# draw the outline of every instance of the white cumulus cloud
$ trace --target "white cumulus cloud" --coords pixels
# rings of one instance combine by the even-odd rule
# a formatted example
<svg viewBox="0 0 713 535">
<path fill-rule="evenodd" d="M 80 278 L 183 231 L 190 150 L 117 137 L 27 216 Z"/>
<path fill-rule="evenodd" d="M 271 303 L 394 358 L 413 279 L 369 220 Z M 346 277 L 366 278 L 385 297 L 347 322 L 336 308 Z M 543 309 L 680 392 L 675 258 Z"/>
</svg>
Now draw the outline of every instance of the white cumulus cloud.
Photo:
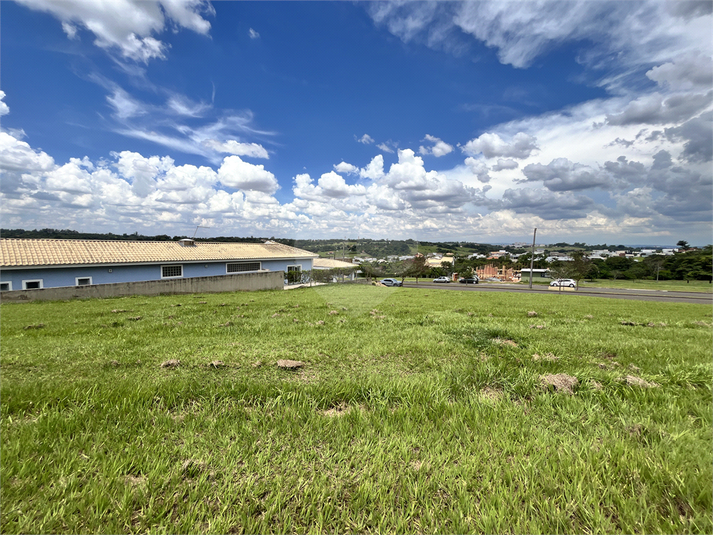
<svg viewBox="0 0 713 535">
<path fill-rule="evenodd" d="M 218 170 L 218 176 L 221 183 L 229 187 L 245 190 L 252 190 L 270 194 L 275 193 L 279 188 L 278 182 L 273 173 L 265 170 L 263 165 L 256 165 L 245 162 L 238 156 L 229 156 L 224 159 L 222 164 Z"/>
<path fill-rule="evenodd" d="M 269 159 L 269 155 L 266 149 L 262 146 L 256 143 L 244 143 L 233 140 L 229 140 L 221 143 L 213 139 L 205 140 L 204 144 L 211 149 L 223 153 L 227 153 L 242 156 Z"/>
<path fill-rule="evenodd" d="M 513 136 L 509 142 L 504 140 L 496 133 L 485 133 L 478 137 L 466 143 L 462 148 L 463 152 L 469 155 L 474 156 L 481 153 L 487 158 L 503 157 L 507 158 L 522 159 L 529 157 L 532 152 L 538 149 L 535 138 L 523 132 L 519 132 Z"/>
<path fill-rule="evenodd" d="M 211 25 L 201 14 L 206 13 L 213 14 L 212 6 L 203 0 L 113 0 L 108 2 L 101 0 L 19 0 L 19 2 L 31 9 L 49 13 L 61 21 L 63 29 L 70 39 L 78 38 L 77 29 L 81 27 L 93 33 L 96 45 L 107 50 L 118 49 L 123 57 L 146 63 L 152 59 L 165 57 L 167 45 L 154 37 L 164 31 L 169 24 L 175 28 L 185 28 L 201 34 L 208 34 Z"/>
<path fill-rule="evenodd" d="M 419 148 L 419 153 L 423 155 L 427 155 L 431 154 L 436 157 L 440 157 L 448 154 L 454 150 L 453 146 L 452 146 L 438 138 L 427 134 L 424 139 L 425 141 L 429 141 L 433 143 L 433 145 L 429 147 L 421 146 Z"/>
<path fill-rule="evenodd" d="M 343 161 L 338 164 L 333 166 L 338 173 L 353 174 L 357 173 L 359 170 L 359 168 L 351 164 L 350 164 Z"/>
</svg>

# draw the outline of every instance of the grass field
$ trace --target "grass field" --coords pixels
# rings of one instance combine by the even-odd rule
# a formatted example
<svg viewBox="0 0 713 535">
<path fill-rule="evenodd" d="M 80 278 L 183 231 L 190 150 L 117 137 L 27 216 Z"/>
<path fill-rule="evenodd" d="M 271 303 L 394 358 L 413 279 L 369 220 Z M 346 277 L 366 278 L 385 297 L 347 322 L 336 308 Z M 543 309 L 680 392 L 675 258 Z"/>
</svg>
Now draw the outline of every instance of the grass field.
<svg viewBox="0 0 713 535">
<path fill-rule="evenodd" d="M 266 292 L 2 305 L 0 529 L 3 533 L 156 532 L 187 533 L 348 532 L 711 533 L 713 480 L 711 306 L 541 295 L 382 288 L 359 285 Z M 303 361 L 301 369 L 285 371 L 274 365 L 279 358 Z M 547 374 L 564 390 L 542 385 Z M 181 360 L 177 367 L 161 367 L 169 359 Z"/>
<path fill-rule="evenodd" d="M 667 281 L 643 280 L 623 280 L 597 279 L 593 282 L 586 280 L 580 283 L 583 287 L 592 288 L 598 287 L 628 289 L 661 290 L 670 291 L 713 293 L 713 285 L 707 281 L 689 281 L 691 282 L 673 280 Z"/>
</svg>

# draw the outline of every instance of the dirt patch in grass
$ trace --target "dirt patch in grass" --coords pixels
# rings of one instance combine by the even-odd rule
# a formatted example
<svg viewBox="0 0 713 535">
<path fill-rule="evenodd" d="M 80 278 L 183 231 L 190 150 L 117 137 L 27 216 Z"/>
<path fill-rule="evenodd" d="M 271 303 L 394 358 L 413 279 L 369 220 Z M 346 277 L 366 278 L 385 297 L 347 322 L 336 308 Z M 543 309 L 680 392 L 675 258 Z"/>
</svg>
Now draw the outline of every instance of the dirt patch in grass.
<svg viewBox="0 0 713 535">
<path fill-rule="evenodd" d="M 635 424 L 630 426 L 629 427 L 628 425 L 627 430 L 630 436 L 635 437 L 637 437 L 641 435 L 643 427 L 639 424 Z"/>
<path fill-rule="evenodd" d="M 497 388 L 491 387 L 485 387 L 480 391 L 480 395 L 484 400 L 497 402 L 503 398 L 504 394 L 502 390 Z"/>
<path fill-rule="evenodd" d="M 597 381 L 593 379 L 592 378 L 589 382 L 590 386 L 595 390 L 597 391 L 601 391 L 603 389 L 603 385 Z"/>
<path fill-rule="evenodd" d="M 286 359 L 281 359 L 276 362 L 276 364 L 279 368 L 286 369 L 297 369 L 302 368 L 305 364 L 305 362 Z"/>
<path fill-rule="evenodd" d="M 210 469 L 208 464 L 202 461 L 198 461 L 193 459 L 188 459 L 181 465 L 181 472 L 184 478 L 189 479 L 196 479 L 207 472 L 210 479 L 216 474 L 208 469 Z"/>
<path fill-rule="evenodd" d="M 535 311 L 530 311 L 528 312 L 527 313 L 527 317 L 537 317 L 538 315 L 539 314 Z"/>
<path fill-rule="evenodd" d="M 176 359 L 170 359 L 165 361 L 159 366 L 162 368 L 175 368 L 179 367 L 181 363 L 180 360 Z"/>
<path fill-rule="evenodd" d="M 509 339 L 495 338 L 494 337 L 493 342 L 498 344 L 507 346 L 512 347 L 518 347 L 518 344 L 514 341 Z"/>
<path fill-rule="evenodd" d="M 127 484 L 134 488 L 138 487 L 143 486 L 147 483 L 147 479 L 145 476 L 141 476 L 127 475 L 124 479 Z"/>
<path fill-rule="evenodd" d="M 546 361 L 553 362 L 559 360 L 559 357 L 556 356 L 552 353 L 548 352 L 543 355 L 539 355 L 538 353 L 533 354 L 532 356 L 532 360 L 535 361 Z"/>
<path fill-rule="evenodd" d="M 696 321 L 692 322 L 694 325 L 706 327 L 711 327 L 713 324 L 705 322 L 706 321 Z"/>
<path fill-rule="evenodd" d="M 23 328 L 24 330 L 39 329 L 43 328 L 46 326 L 42 323 L 40 323 L 36 324 L 28 325 Z"/>
<path fill-rule="evenodd" d="M 627 384 L 631 386 L 636 386 L 644 388 L 655 388 L 661 386 L 654 382 L 649 382 L 639 377 L 631 375 L 628 375 L 622 380 Z"/>
<path fill-rule="evenodd" d="M 569 394 L 573 394 L 572 388 L 578 384 L 578 380 L 576 377 L 565 374 L 556 374 L 552 375 L 544 375 L 540 377 L 541 383 L 548 389 L 554 389 L 555 391 Z"/>
<path fill-rule="evenodd" d="M 330 418 L 341 417 L 346 415 L 354 410 L 360 410 L 360 407 L 356 406 L 351 406 L 345 403 L 341 403 L 336 406 L 326 410 L 320 411 L 320 414 L 326 417 Z"/>
</svg>

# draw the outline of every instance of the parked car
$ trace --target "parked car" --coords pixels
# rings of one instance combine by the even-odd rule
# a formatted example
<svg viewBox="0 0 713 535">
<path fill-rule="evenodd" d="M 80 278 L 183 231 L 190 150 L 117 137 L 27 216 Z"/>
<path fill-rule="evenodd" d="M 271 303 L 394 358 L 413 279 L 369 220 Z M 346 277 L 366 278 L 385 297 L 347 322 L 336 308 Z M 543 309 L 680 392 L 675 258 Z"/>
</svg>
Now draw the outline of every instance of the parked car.
<svg viewBox="0 0 713 535">
<path fill-rule="evenodd" d="M 489 277 L 491 278 L 487 278 L 486 281 L 493 282 L 501 282 L 501 280 L 499 278 L 495 277 Z"/>
<path fill-rule="evenodd" d="M 478 277 L 469 277 L 467 278 L 461 278 L 459 279 L 459 283 L 470 284 L 476 284 L 480 283 Z"/>
<path fill-rule="evenodd" d="M 434 279 L 433 278 L 433 283 L 450 283 L 450 279 L 448 277 L 444 276 L 441 276 Z"/>
<path fill-rule="evenodd" d="M 393 286 L 400 287 L 402 286 L 402 282 L 396 279 L 392 278 L 385 278 L 378 282 L 386 286 Z"/>
<path fill-rule="evenodd" d="M 550 286 L 555 287 L 566 287 L 575 288 L 577 284 L 575 280 L 571 279 L 556 279 L 558 280 L 553 280 L 550 284 Z"/>
</svg>

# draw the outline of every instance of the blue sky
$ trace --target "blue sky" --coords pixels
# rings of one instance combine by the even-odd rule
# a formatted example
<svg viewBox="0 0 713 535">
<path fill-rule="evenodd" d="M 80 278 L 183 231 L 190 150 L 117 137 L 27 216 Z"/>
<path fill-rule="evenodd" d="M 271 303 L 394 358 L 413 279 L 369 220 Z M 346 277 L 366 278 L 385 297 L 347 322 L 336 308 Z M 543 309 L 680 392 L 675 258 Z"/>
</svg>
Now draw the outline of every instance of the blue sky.
<svg viewBox="0 0 713 535">
<path fill-rule="evenodd" d="M 252 235 L 304 238 L 357 237 L 484 241 L 526 241 L 536 226 L 543 241 L 583 241 L 601 243 L 707 243 L 711 242 L 713 74 L 711 2 L 252 2 L 48 0 L 22 0 L 2 3 L 1 40 L 0 162 L 3 227 L 57 228 L 152 234 L 192 234 L 198 224 L 203 235 Z"/>
</svg>

